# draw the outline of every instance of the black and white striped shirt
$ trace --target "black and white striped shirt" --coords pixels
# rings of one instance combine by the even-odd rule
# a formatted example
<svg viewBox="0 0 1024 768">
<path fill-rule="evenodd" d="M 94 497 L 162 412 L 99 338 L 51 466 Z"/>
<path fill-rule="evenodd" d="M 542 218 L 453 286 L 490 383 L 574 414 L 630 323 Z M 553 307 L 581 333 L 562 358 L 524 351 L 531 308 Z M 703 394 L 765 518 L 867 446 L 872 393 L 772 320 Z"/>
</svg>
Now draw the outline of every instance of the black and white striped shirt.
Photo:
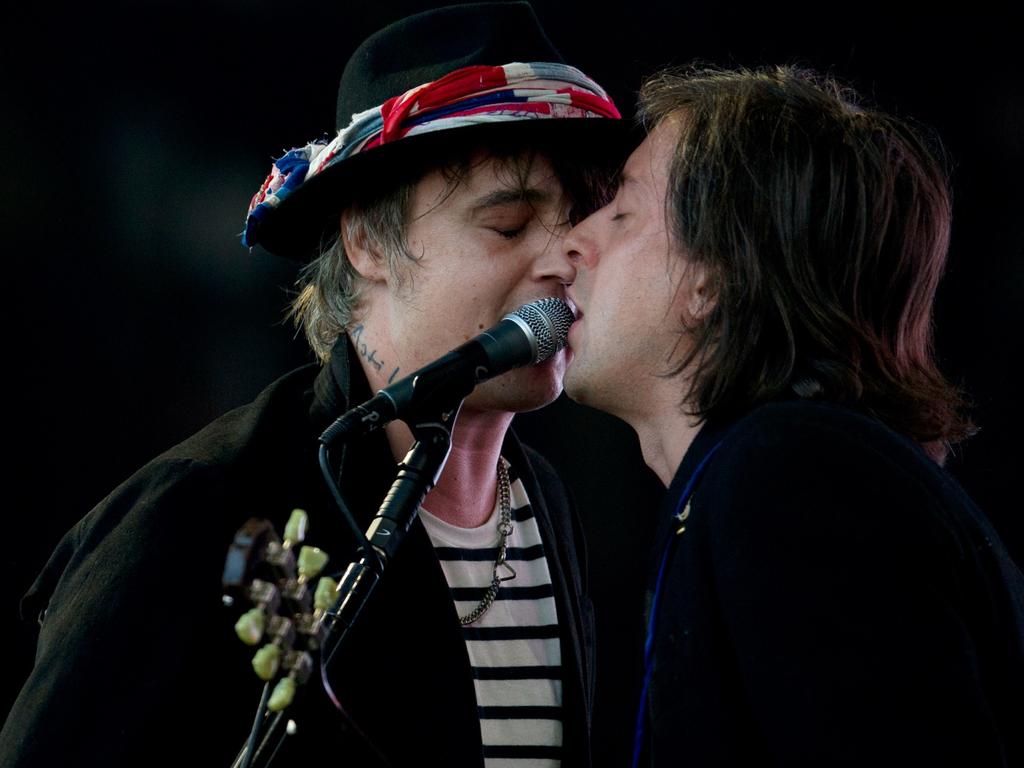
<svg viewBox="0 0 1024 768">
<path fill-rule="evenodd" d="M 562 677 L 560 635 L 551 577 L 536 521 L 522 483 L 510 466 L 513 530 L 508 542 L 507 562 L 516 572 L 515 578 L 502 583 L 494 603 L 477 621 L 462 628 L 474 677 L 486 768 L 522 768 L 527 765 L 553 768 L 560 765 L 562 742 Z M 460 616 L 470 613 L 479 603 L 491 582 L 497 552 L 499 511 L 497 504 L 489 520 L 479 528 L 466 529 L 448 524 L 421 509 L 421 518 L 431 538 Z"/>
</svg>

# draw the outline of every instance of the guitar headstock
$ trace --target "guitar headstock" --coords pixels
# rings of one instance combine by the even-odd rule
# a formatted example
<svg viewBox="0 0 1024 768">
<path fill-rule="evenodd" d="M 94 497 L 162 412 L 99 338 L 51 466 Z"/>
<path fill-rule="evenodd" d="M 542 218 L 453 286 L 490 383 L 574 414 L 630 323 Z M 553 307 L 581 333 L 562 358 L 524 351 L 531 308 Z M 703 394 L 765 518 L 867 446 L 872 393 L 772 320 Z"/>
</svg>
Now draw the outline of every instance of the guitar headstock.
<svg viewBox="0 0 1024 768">
<path fill-rule="evenodd" d="M 222 578 L 225 605 L 245 609 L 234 625 L 240 641 L 252 647 L 260 646 L 251 661 L 256 675 L 267 683 L 277 680 L 266 707 L 273 712 L 284 710 L 293 700 L 298 686 L 306 682 L 314 668 L 313 654 L 320 648 L 324 638 L 323 615 L 334 603 L 337 583 L 333 578 L 320 576 L 329 559 L 326 553 L 315 547 L 303 545 L 308 527 L 308 515 L 302 509 L 294 509 L 288 521 L 282 541 L 268 520 L 251 518 L 237 532 L 227 554 Z"/>
</svg>

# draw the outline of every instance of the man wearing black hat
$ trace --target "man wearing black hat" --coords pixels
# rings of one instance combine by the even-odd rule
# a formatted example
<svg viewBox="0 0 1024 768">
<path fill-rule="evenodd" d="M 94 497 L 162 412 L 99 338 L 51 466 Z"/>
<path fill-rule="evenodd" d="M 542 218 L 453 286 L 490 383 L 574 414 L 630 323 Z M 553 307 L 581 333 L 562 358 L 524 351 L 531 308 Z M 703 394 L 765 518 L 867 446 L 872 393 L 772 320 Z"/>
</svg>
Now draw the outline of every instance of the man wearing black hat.
<svg viewBox="0 0 1024 768">
<path fill-rule="evenodd" d="M 356 548 L 319 473 L 316 438 L 337 416 L 533 300 L 563 296 L 576 271 L 558 243 L 572 219 L 589 208 L 589 153 L 613 134 L 619 113 L 598 84 L 562 62 L 526 3 L 455 6 L 410 17 L 373 35 L 354 53 L 341 79 L 337 138 L 293 150 L 280 159 L 250 206 L 243 242 L 309 262 L 293 310 L 323 365 L 298 370 L 141 469 L 66 535 L 26 599 L 26 615 L 41 615 L 37 663 L 0 737 L 0 761 L 5 765 L 228 765 L 249 731 L 261 687 L 220 603 L 222 565 L 235 530 L 250 516 L 281 523 L 293 507 L 309 510 L 311 540 L 344 565 Z M 577 545 L 582 541 L 566 495 L 549 465 L 507 433 L 514 412 L 541 407 L 559 395 L 566 358 L 562 351 L 543 363 L 486 382 L 467 398 L 457 419 L 446 469 L 330 669 L 326 686 L 314 675 L 292 711 L 298 734 L 287 739 L 278 763 L 330 759 L 346 764 L 588 765 L 592 621 Z M 376 510 L 413 438 L 404 424 L 394 422 L 349 447 L 328 469 L 348 506 L 365 525 Z"/>
</svg>

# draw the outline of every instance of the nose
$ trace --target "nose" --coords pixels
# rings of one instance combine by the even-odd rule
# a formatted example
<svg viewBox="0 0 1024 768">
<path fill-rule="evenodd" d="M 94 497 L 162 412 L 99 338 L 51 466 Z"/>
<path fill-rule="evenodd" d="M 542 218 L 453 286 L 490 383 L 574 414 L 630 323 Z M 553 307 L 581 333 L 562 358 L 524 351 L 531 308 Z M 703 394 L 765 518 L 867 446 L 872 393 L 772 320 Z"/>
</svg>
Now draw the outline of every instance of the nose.
<svg viewBox="0 0 1024 768">
<path fill-rule="evenodd" d="M 572 284 L 576 278 L 577 271 L 575 262 L 565 251 L 562 245 L 565 236 L 560 233 L 549 233 L 547 242 L 542 252 L 534 264 L 535 277 L 540 280 L 555 279 L 561 284 L 566 285 Z"/>
<path fill-rule="evenodd" d="M 562 248 L 564 255 L 578 268 L 591 268 L 595 263 L 597 255 L 595 233 L 597 219 L 601 211 L 596 211 L 585 219 L 576 224 L 564 238 L 562 242 Z"/>
</svg>

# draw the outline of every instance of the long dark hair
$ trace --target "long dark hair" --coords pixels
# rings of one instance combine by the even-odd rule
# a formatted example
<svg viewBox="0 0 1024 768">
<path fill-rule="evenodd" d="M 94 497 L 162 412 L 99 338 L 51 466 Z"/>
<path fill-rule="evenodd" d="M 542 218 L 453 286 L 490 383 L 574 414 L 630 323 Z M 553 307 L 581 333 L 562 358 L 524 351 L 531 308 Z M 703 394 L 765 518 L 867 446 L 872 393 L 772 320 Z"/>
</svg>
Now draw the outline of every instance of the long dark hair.
<svg viewBox="0 0 1024 768">
<path fill-rule="evenodd" d="M 933 354 L 932 306 L 948 249 L 951 210 L 946 175 L 925 140 L 906 122 L 857 104 L 856 94 L 810 72 L 786 67 L 757 70 L 722 71 L 706 69 L 664 72 L 647 81 L 641 92 L 641 117 L 649 129 L 666 119 L 677 119 L 681 129 L 670 175 L 666 214 L 672 235 L 691 261 L 706 266 L 714 302 L 708 314 L 685 328 L 693 343 L 676 371 L 693 371 L 684 401 L 695 415 L 705 418 L 730 417 L 789 391 L 850 406 L 869 413 L 920 443 L 940 463 L 951 445 L 972 432 L 961 395 L 939 372 Z"/>
</svg>

